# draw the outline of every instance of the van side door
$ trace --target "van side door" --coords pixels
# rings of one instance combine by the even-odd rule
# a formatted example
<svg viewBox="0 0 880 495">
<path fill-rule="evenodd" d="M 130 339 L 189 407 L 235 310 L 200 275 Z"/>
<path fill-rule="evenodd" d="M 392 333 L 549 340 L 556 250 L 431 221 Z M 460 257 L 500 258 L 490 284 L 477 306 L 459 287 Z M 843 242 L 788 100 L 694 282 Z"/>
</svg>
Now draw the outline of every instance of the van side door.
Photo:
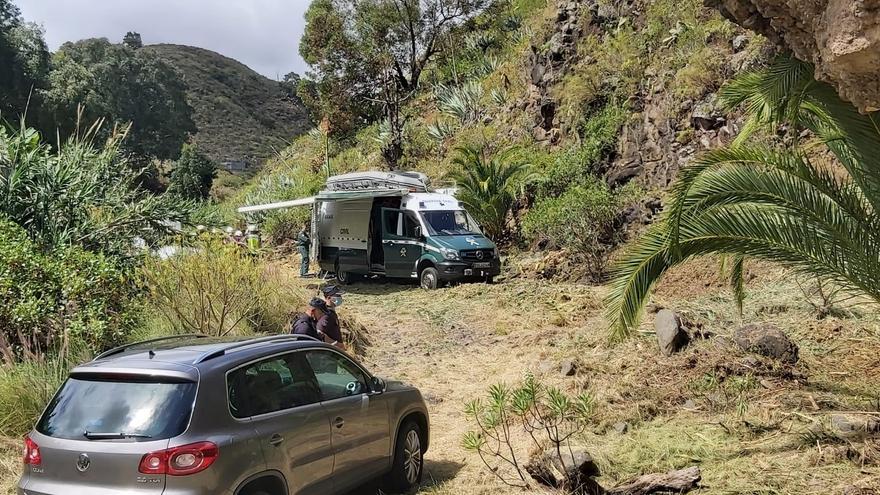
<svg viewBox="0 0 880 495">
<path fill-rule="evenodd" d="M 416 267 L 417 263 L 424 251 L 424 243 L 420 237 L 419 232 L 421 228 L 417 218 L 413 212 L 408 210 L 382 209 L 382 242 L 385 259 L 385 268 L 386 276 L 400 278 L 417 278 Z"/>
<path fill-rule="evenodd" d="M 286 477 L 290 495 L 324 494 L 332 490 L 333 455 L 330 426 L 327 421 L 326 414 L 320 402 L 320 389 L 303 352 L 290 352 L 245 365 L 230 372 L 227 378 L 230 411 L 237 420 L 254 428 L 257 432 L 267 469 L 280 471 Z"/>
</svg>

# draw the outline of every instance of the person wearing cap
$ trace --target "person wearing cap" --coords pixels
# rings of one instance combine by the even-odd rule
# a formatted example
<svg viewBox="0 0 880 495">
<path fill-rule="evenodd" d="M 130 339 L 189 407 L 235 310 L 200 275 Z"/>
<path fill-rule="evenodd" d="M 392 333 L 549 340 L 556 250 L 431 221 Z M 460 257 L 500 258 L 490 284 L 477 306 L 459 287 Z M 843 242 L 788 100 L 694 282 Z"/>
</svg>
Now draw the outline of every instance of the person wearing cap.
<svg viewBox="0 0 880 495">
<path fill-rule="evenodd" d="M 322 317 L 318 319 L 316 327 L 318 332 L 323 335 L 324 341 L 340 348 L 344 347 L 339 321 L 335 308 L 342 304 L 342 291 L 338 286 L 332 285 L 324 288 L 320 291 L 327 309 Z"/>
<path fill-rule="evenodd" d="M 291 334 L 304 335 L 323 341 L 322 335 L 317 331 L 317 323 L 326 313 L 328 309 L 323 299 L 318 298 L 314 298 L 308 303 L 304 314 L 298 316 L 291 326 Z"/>
</svg>

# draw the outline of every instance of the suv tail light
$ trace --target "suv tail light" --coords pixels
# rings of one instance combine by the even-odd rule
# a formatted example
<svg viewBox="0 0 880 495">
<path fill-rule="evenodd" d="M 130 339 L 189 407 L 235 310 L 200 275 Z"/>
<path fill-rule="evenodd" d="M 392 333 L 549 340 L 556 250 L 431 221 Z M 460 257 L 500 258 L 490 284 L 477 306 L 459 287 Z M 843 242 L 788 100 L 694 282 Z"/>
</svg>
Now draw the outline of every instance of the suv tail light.
<svg viewBox="0 0 880 495">
<path fill-rule="evenodd" d="M 41 464 L 42 460 L 39 446 L 29 437 L 25 437 L 24 446 L 24 452 L 23 461 L 25 465 L 37 466 Z"/>
<path fill-rule="evenodd" d="M 173 476 L 183 476 L 197 473 L 206 469 L 212 465 L 219 455 L 219 448 L 213 442 L 200 442 L 149 453 L 144 455 L 139 466 L 139 472 L 145 474 L 165 474 Z"/>
</svg>

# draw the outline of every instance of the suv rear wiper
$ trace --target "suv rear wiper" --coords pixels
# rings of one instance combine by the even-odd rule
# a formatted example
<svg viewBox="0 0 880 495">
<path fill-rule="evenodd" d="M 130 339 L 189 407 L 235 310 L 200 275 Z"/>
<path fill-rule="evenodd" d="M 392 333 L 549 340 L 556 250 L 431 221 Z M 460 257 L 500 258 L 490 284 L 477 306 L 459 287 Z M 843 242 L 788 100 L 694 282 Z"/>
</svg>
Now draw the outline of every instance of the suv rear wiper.
<svg viewBox="0 0 880 495">
<path fill-rule="evenodd" d="M 118 432 L 120 433 L 106 432 L 91 432 L 87 431 L 83 433 L 84 437 L 91 440 L 118 439 L 135 438 L 139 438 L 146 439 L 153 438 L 149 435 L 141 434 L 126 433 Z"/>
</svg>

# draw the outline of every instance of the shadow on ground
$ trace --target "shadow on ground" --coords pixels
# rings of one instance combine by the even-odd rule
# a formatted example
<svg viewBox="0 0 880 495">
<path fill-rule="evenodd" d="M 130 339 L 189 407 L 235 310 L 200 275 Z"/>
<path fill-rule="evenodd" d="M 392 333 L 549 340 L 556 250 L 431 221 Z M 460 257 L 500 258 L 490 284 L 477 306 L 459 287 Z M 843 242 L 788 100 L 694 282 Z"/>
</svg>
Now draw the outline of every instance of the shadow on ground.
<svg viewBox="0 0 880 495">
<path fill-rule="evenodd" d="M 458 462 L 443 460 L 426 459 L 424 469 L 422 482 L 420 491 L 430 487 L 442 484 L 454 478 L 464 465 Z M 358 488 L 347 493 L 346 495 L 375 495 L 386 492 L 381 491 L 382 486 L 381 479 L 376 479 Z"/>
</svg>

